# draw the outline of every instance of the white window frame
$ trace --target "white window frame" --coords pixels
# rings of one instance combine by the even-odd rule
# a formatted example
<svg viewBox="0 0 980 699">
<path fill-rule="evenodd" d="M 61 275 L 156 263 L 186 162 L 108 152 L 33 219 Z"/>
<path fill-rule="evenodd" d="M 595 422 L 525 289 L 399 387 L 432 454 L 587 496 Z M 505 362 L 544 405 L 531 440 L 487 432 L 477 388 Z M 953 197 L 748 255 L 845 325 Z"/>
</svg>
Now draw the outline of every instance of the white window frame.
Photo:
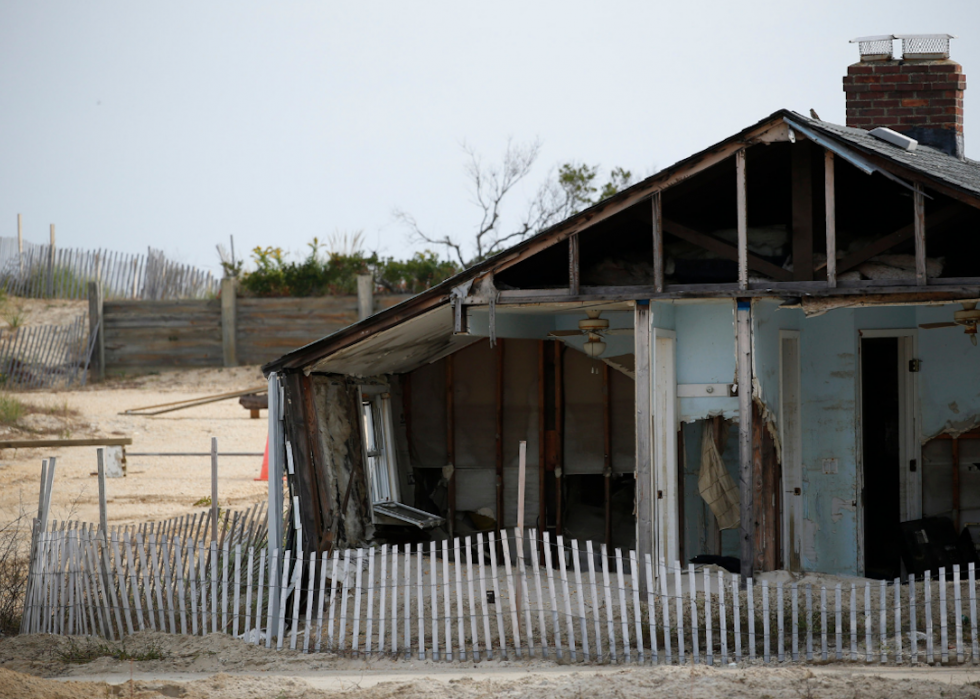
<svg viewBox="0 0 980 699">
<path fill-rule="evenodd" d="M 400 492 L 397 468 L 397 451 L 395 441 L 391 405 L 391 396 L 386 386 L 370 386 L 360 388 L 359 397 L 364 456 L 373 512 L 373 506 L 378 503 L 391 502 L 400 502 Z M 368 423 L 366 410 L 370 410 L 372 421 Z M 369 448 L 373 441 L 374 449 Z"/>
</svg>

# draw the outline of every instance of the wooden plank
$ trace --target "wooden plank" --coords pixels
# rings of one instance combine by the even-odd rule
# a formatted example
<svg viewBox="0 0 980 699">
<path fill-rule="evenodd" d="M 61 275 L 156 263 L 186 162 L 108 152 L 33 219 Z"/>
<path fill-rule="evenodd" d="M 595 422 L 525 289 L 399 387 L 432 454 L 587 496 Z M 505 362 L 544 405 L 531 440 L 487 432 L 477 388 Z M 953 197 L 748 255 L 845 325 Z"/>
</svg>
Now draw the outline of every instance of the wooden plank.
<svg viewBox="0 0 980 699">
<path fill-rule="evenodd" d="M 980 653 L 978 653 L 978 637 L 977 614 L 976 586 L 975 567 L 974 562 L 968 562 L 968 573 L 970 612 L 971 640 L 971 658 L 974 665 L 980 663 Z"/>
<path fill-rule="evenodd" d="M 751 300 L 739 299 L 736 303 L 737 380 L 739 388 L 738 395 L 739 409 L 739 446 L 740 546 L 741 575 L 750 585 L 754 568 L 754 504 L 755 490 L 753 444 L 753 411 L 751 387 L 753 383 L 752 330 L 752 317 Z"/>
<path fill-rule="evenodd" d="M 278 626 L 276 633 L 276 650 L 282 650 L 285 642 L 285 622 L 287 614 L 286 608 L 290 586 L 290 574 L 291 551 L 287 548 L 284 553 L 281 574 L 279 579 L 280 583 L 278 589 L 279 593 L 278 608 L 280 610 L 277 616 Z M 212 553 L 216 544 L 212 541 Z M 212 612 L 212 620 L 216 617 Z M 356 639 L 356 627 L 354 636 Z M 358 573 L 361 571 L 358 566 Z"/>
<path fill-rule="evenodd" d="M 697 602 L 697 592 L 696 577 L 693 564 L 688 563 L 688 588 L 690 601 L 691 623 L 692 653 L 692 661 L 695 665 L 701 663 L 699 643 L 699 628 Z"/>
<path fill-rule="evenodd" d="M 590 646 L 588 632 L 588 625 L 585 606 L 586 589 L 582 584 L 580 553 L 577 540 L 573 539 L 571 542 L 571 552 L 575 576 L 577 597 L 579 604 L 579 619 L 581 639 L 583 651 L 583 658 L 585 662 L 591 661 Z M 570 636 L 574 641 L 574 634 L 570 632 Z"/>
<path fill-rule="evenodd" d="M 812 585 L 807 584 L 806 589 L 806 625 L 807 629 L 806 636 L 806 661 L 812 661 L 813 657 L 813 619 L 812 596 Z"/>
<path fill-rule="evenodd" d="M 664 262 L 663 239 L 663 226 L 661 192 L 655 192 L 651 198 L 651 227 L 653 251 L 653 278 L 654 286 L 658 293 L 662 293 L 664 289 Z"/>
<path fill-rule="evenodd" d="M 754 591 L 753 578 L 746 579 L 746 613 L 748 633 L 748 656 L 750 660 L 756 658 L 756 648 Z"/>
<path fill-rule="evenodd" d="M 732 574 L 731 584 L 732 588 L 733 637 L 735 649 L 734 655 L 736 663 L 740 663 L 742 659 L 741 615 L 740 611 L 739 578 L 736 574 Z"/>
<path fill-rule="evenodd" d="M 340 586 L 338 579 L 337 573 L 339 562 L 339 551 L 334 550 L 332 556 L 331 571 L 331 588 L 329 602 L 328 625 L 327 648 L 332 651 L 340 647 L 343 642 L 343 632 L 340 633 L 336 641 L 334 635 L 335 621 L 336 599 L 337 591 Z M 344 581 L 347 577 L 347 566 L 349 553 L 345 551 Z M 342 607 L 341 614 L 341 626 L 344 624 L 343 619 L 345 615 L 346 609 Z M 343 600 L 346 592 L 346 587 L 341 592 Z"/>
<path fill-rule="evenodd" d="M 233 591 L 234 589 L 232 620 L 232 635 L 237 638 L 239 634 L 240 612 L 241 582 L 241 558 L 242 548 L 240 543 L 236 543 L 234 551 L 234 570 Z"/>
<path fill-rule="evenodd" d="M 156 533 L 150 533 L 148 543 L 150 558 L 150 566 L 149 573 L 156 599 L 156 609 L 159 616 L 159 630 L 166 632 L 166 608 L 164 603 L 163 588 L 163 577 L 160 565 L 159 546 Z"/>
<path fill-rule="evenodd" d="M 124 535 L 124 547 L 125 555 L 127 560 L 130 585 L 130 591 L 134 604 L 138 630 L 142 632 L 145 628 L 145 624 L 138 582 L 134 563 L 133 546 L 128 530 Z"/>
<path fill-rule="evenodd" d="M 736 200 L 737 222 L 737 241 L 738 280 L 740 288 L 744 289 L 748 287 L 748 267 L 747 214 L 747 194 L 745 150 L 743 149 L 736 152 L 735 156 L 736 164 Z"/>
<path fill-rule="evenodd" d="M 714 665 L 713 638 L 712 603 L 711 580 L 711 573 L 707 566 L 703 568 L 703 579 L 705 619 L 705 661 L 707 665 Z"/>
<path fill-rule="evenodd" d="M 561 633 L 560 614 L 555 591 L 550 536 L 549 531 L 543 530 L 544 550 L 544 560 L 552 620 L 556 659 L 561 660 L 563 656 Z M 621 551 L 617 551 L 620 568 L 621 568 Z M 625 592 L 621 583 L 620 588 L 621 595 Z M 622 584 L 622 574 L 619 580 Z M 626 623 L 625 615 L 622 620 Z"/>
<path fill-rule="evenodd" d="M 314 652 L 320 652 L 323 635 L 324 606 L 326 597 L 326 590 L 328 578 L 327 573 L 327 569 L 329 554 L 325 551 L 320 557 L 319 591 L 317 605 L 317 612 L 316 631 L 314 639 Z"/>
<path fill-rule="evenodd" d="M 367 591 L 366 622 L 365 645 L 365 653 L 370 656 L 373 646 L 374 604 L 375 576 L 375 550 L 373 547 L 368 550 L 368 564 L 366 585 Z"/>
<path fill-rule="evenodd" d="M 909 596 L 910 646 L 910 658 L 912 665 L 916 665 L 918 661 L 917 617 L 916 610 L 916 595 L 915 574 L 910 573 L 908 577 Z M 852 660 L 856 660 L 856 639 L 854 613 L 853 609 L 854 605 L 854 586 L 852 583 Z"/>
<path fill-rule="evenodd" d="M 646 586 L 648 610 L 648 623 L 651 641 L 651 648 L 652 662 L 655 666 L 659 662 L 658 651 L 658 642 L 656 630 L 656 626 L 657 614 L 655 596 L 656 583 L 653 571 L 652 558 L 649 554 L 645 554 Z M 584 633 L 583 636 L 588 637 Z M 586 655 L 588 656 L 587 648 Z"/>
<path fill-rule="evenodd" d="M 825 223 L 825 239 L 827 258 L 826 274 L 828 287 L 833 288 L 837 286 L 837 271 L 836 216 L 835 177 L 835 167 L 834 152 L 825 149 L 824 154 Z"/>
<path fill-rule="evenodd" d="M 842 624 L 842 591 L 841 584 L 838 583 L 835 587 L 835 659 L 838 661 L 842 660 L 843 655 L 842 650 L 843 637 Z M 897 634 L 901 635 L 901 624 L 899 623 Z"/>
<path fill-rule="evenodd" d="M 764 580 L 761 582 L 762 608 L 763 632 L 763 663 L 770 663 L 770 634 L 769 601 L 769 594 L 768 581 Z"/>
<path fill-rule="evenodd" d="M 480 659 L 478 624 L 477 623 L 478 607 L 474 589 L 472 551 L 472 539 L 468 535 L 465 540 L 467 592 L 468 592 L 471 632 L 472 658 L 476 661 Z M 481 570 L 481 598 L 483 605 L 483 619 L 484 623 L 485 639 L 482 656 L 489 660 L 492 656 L 489 621 L 485 588 L 485 583 Z M 482 565 L 482 536 L 480 544 L 480 559 Z"/>
<path fill-rule="evenodd" d="M 24 440 L 0 440 L 0 449 L 17 448 L 40 448 L 45 447 L 49 448 L 72 447 L 109 446 L 126 446 L 132 444 L 132 438 L 127 437 L 123 438 L 102 438 L 80 439 L 46 439 Z"/>
<path fill-rule="evenodd" d="M 601 662 L 604 660 L 601 632 L 600 609 L 596 578 L 595 561 L 593 548 L 591 540 L 586 540 L 586 551 L 589 573 L 589 580 L 591 592 L 592 604 L 592 612 L 594 627 L 595 646 L 596 650 L 596 661 Z"/>
<path fill-rule="evenodd" d="M 423 543 L 417 543 L 417 593 L 416 597 L 417 601 L 418 623 L 417 632 L 418 650 L 418 656 L 419 660 L 426 660 L 424 601 L 425 592 L 423 581 Z M 433 647 L 433 653 L 432 657 L 434 660 L 436 647 Z"/>
<path fill-rule="evenodd" d="M 901 594 L 901 582 L 900 578 L 895 578 L 893 587 L 894 607 L 895 639 L 894 659 L 896 664 L 902 663 L 902 627 L 900 598 Z"/>
<path fill-rule="evenodd" d="M 872 625 L 872 607 L 870 582 L 866 582 L 865 587 L 865 602 L 864 607 L 865 611 L 864 615 L 865 631 L 866 662 L 870 664 L 873 660 Z M 928 632 L 930 635 L 927 641 L 931 657 L 931 619 L 928 613 L 930 600 L 929 599 L 929 591 L 927 586 L 926 591 L 927 619 L 926 620 Z M 928 581 L 928 575 L 924 578 Z"/>
<path fill-rule="evenodd" d="M 508 591 L 508 599 L 510 607 L 512 638 L 515 656 L 521 659 L 521 648 L 519 614 L 511 568 L 510 551 L 509 542 L 504 538 L 501 548 L 505 567 L 505 578 Z M 491 568 L 495 567 L 496 563 L 494 550 L 491 545 Z M 501 642 L 505 643 L 502 628 L 500 626 Z M 500 613 L 498 609 L 498 627 L 499 625 Z M 496 573 L 493 580 L 496 581 Z"/>
<path fill-rule="evenodd" d="M 791 627 L 792 631 L 791 644 L 791 657 L 794 662 L 799 661 L 799 641 L 798 637 L 799 629 L 799 612 L 798 605 L 799 601 L 798 588 L 798 584 L 795 582 L 791 584 Z"/>
<path fill-rule="evenodd" d="M 882 664 L 886 663 L 887 657 L 887 626 L 886 599 L 887 585 L 885 580 L 881 580 L 879 587 L 879 637 L 880 661 Z"/>
<path fill-rule="evenodd" d="M 926 226 L 924 188 L 921 183 L 916 183 L 913 197 L 914 207 L 914 216 L 913 227 L 915 250 L 916 276 L 916 285 L 925 286 L 928 282 L 926 263 L 927 250 L 926 245 Z"/>
<path fill-rule="evenodd" d="M 210 542 L 210 554 L 209 558 L 210 568 L 210 599 L 211 633 L 217 633 L 219 628 L 219 582 L 218 567 L 219 563 L 218 558 L 219 544 L 216 538 L 214 537 L 215 529 L 212 529 L 213 536 Z M 216 520 L 216 516 L 212 516 L 212 523 Z"/>
<path fill-rule="evenodd" d="M 387 544 L 383 544 L 380 553 L 380 589 L 379 608 L 379 624 L 377 642 L 378 653 L 383 654 L 385 647 L 386 617 L 386 609 L 387 595 L 389 583 L 387 574 L 388 548 Z"/>
<path fill-rule="evenodd" d="M 953 564 L 953 571 L 954 612 L 955 626 L 955 641 L 957 660 L 958 664 L 962 664 L 964 659 L 963 640 L 963 627 L 962 623 L 963 615 L 960 582 L 960 568 L 959 564 Z M 896 594 L 896 603 L 897 601 L 897 592 Z"/>
<path fill-rule="evenodd" d="M 186 636 L 187 632 L 187 621 L 185 601 L 185 591 L 184 576 L 181 541 L 178 538 L 175 542 L 175 553 L 174 562 L 177 584 L 177 589 L 178 605 L 180 610 L 181 634 Z"/>
<path fill-rule="evenodd" d="M 683 597 L 682 570 L 679 561 L 675 563 L 675 600 L 676 610 L 677 652 L 678 661 L 681 665 L 685 663 L 685 643 L 684 620 Z"/>
<path fill-rule="evenodd" d="M 453 543 L 453 559 L 455 571 L 456 587 L 456 600 L 457 638 L 459 650 L 459 660 L 462 661 L 466 659 L 467 655 L 465 633 L 465 614 L 463 598 L 463 586 L 462 582 L 463 570 L 463 566 L 460 554 L 460 542 L 459 537 L 455 537 Z"/>
<path fill-rule="evenodd" d="M 438 574 L 436 548 L 436 541 L 430 541 L 429 551 L 430 585 L 430 590 L 431 600 L 430 609 L 432 620 L 432 660 L 440 660 L 439 643 L 439 616 L 438 593 Z"/>
<path fill-rule="evenodd" d="M 609 648 L 609 655 L 611 662 L 617 662 L 616 643 L 614 625 L 614 605 L 610 583 L 609 558 L 608 551 L 604 544 L 600 545 L 601 559 L 601 566 L 603 586 L 605 600 L 607 635 L 607 644 Z"/>
<path fill-rule="evenodd" d="M 243 622 L 244 626 L 244 631 L 246 642 L 251 638 L 252 630 L 251 622 L 252 618 L 253 584 L 254 556 L 254 547 L 249 546 L 246 567 L 246 580 L 245 595 L 244 618 Z M 255 635 L 258 636 L 258 624 L 256 624 Z M 256 621 L 260 618 L 260 614 L 256 614 Z M 261 581 L 261 569 L 258 577 Z M 322 610 L 322 595 L 321 597 L 321 612 Z"/>
<path fill-rule="evenodd" d="M 354 612 L 351 645 L 351 650 L 356 654 L 359 652 L 361 603 L 364 549 L 360 547 L 357 551 L 355 570 L 354 603 Z"/>
<path fill-rule="evenodd" d="M 478 532 L 477 539 L 479 586 L 481 598 L 483 602 L 483 621 L 486 659 L 493 660 L 493 648 L 490 619 L 488 594 L 484 555 L 484 539 L 483 532 Z M 501 658 L 506 659 L 503 629 L 503 621 L 500 611 L 502 602 L 497 589 L 497 574 L 495 562 L 495 543 L 493 539 L 493 532 L 488 532 L 489 548 L 491 559 L 492 588 L 496 618 L 498 625 L 498 639 L 500 643 Z M 470 561 L 468 556 L 468 566 Z"/>
<path fill-rule="evenodd" d="M 776 592 L 777 618 L 777 659 L 780 663 L 785 661 L 784 617 L 784 587 L 782 581 L 777 581 Z"/>
<path fill-rule="evenodd" d="M 230 553 L 228 540 L 227 539 L 222 542 L 221 549 L 221 616 L 220 629 L 222 633 L 226 633 L 229 622 L 228 616 L 229 606 L 229 583 Z"/>
<path fill-rule="evenodd" d="M 442 542 L 442 583 L 444 610 L 445 640 L 444 646 L 445 650 L 444 659 L 450 662 L 454 659 L 452 641 L 452 620 L 453 620 L 451 607 L 452 603 L 452 581 L 450 576 L 449 559 L 449 541 L 444 539 Z"/>
<path fill-rule="evenodd" d="M 572 610 L 564 543 L 564 537 L 560 534 L 557 538 L 557 547 L 560 570 L 560 580 L 565 610 L 566 626 L 571 662 L 578 662 L 575 637 L 575 626 Z M 638 587 L 634 584 L 635 602 L 635 617 L 639 634 L 642 635 L 640 610 L 639 605 Z M 635 560 L 635 551 L 632 551 L 633 561 L 631 570 L 635 580 L 637 572 Z M 581 585 L 578 589 L 580 600 L 581 598 Z"/>
<path fill-rule="evenodd" d="M 310 554 L 307 578 L 308 576 L 306 615 L 303 640 L 303 652 L 309 652 L 309 643 L 311 631 L 313 624 L 313 602 L 315 594 L 316 551 L 314 549 Z M 302 579 L 298 577 L 297 582 L 297 588 L 301 585 Z M 297 599 L 299 598 L 299 589 L 295 592 Z"/>
<path fill-rule="evenodd" d="M 668 590 L 667 572 L 664 560 L 660 559 L 659 564 L 660 599 L 663 618 L 663 632 L 665 661 L 668 665 L 672 663 L 672 647 L 671 634 L 670 611 L 670 604 Z"/>
</svg>

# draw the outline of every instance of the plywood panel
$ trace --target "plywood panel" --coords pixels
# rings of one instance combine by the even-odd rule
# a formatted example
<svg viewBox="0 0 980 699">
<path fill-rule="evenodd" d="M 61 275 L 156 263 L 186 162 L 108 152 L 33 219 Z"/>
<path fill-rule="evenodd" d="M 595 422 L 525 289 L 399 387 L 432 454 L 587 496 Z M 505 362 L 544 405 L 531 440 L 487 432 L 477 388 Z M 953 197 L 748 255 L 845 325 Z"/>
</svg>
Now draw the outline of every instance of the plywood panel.
<svg viewBox="0 0 980 699">
<path fill-rule="evenodd" d="M 496 360 L 488 341 L 480 341 L 454 354 L 454 381 L 456 440 L 455 447 L 456 467 L 460 469 L 494 469 L 496 460 Z M 457 489 L 458 493 L 462 487 L 461 482 Z"/>
</svg>

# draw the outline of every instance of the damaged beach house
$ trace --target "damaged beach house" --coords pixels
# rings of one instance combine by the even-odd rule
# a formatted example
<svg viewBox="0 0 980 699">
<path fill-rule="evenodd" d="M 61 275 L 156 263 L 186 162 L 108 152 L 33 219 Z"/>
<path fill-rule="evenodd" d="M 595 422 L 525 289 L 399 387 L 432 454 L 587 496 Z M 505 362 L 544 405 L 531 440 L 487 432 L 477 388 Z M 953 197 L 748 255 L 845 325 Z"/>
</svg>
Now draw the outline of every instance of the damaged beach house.
<svg viewBox="0 0 980 699">
<path fill-rule="evenodd" d="M 412 298 L 265 365 L 270 381 L 271 463 L 288 478 L 270 478 L 270 512 L 288 510 L 288 534 L 307 551 L 442 539 L 518 526 L 519 443 L 526 442 L 524 526 L 673 561 L 735 559 L 743 575 L 779 569 L 892 579 L 903 573 L 976 558 L 968 533 L 980 524 L 980 308 L 980 163 L 964 157 L 964 72 L 950 57 L 947 34 L 856 39 L 861 54 L 843 78 L 847 117 L 843 127 L 784 109 Z"/>
</svg>

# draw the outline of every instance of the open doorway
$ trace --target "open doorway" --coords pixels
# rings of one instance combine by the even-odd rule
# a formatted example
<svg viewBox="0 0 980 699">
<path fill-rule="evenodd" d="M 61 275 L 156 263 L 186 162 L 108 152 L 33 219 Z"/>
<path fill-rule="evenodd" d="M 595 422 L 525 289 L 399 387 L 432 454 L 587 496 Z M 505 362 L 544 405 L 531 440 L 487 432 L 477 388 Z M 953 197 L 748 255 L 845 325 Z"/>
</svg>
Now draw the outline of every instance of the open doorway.
<svg viewBox="0 0 980 699">
<path fill-rule="evenodd" d="M 921 476 L 916 404 L 916 367 L 914 330 L 866 330 L 861 333 L 862 488 L 861 497 L 863 529 L 864 572 L 867 577 L 890 579 L 901 575 L 902 566 L 899 544 L 899 523 L 921 518 Z"/>
</svg>

